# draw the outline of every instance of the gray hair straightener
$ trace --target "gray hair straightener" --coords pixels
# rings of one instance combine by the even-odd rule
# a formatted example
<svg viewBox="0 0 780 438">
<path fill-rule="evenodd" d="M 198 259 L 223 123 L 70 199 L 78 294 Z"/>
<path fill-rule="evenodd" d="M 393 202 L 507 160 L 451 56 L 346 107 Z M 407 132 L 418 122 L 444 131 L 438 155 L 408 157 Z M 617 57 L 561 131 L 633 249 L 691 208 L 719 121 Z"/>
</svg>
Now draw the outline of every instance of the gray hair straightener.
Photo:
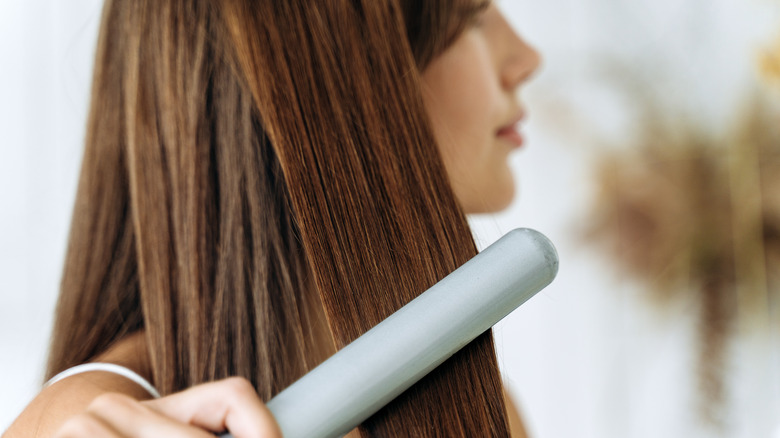
<svg viewBox="0 0 780 438">
<path fill-rule="evenodd" d="M 558 271 L 558 257 L 554 245 L 543 235 L 531 229 L 517 229 L 510 232 L 439 282 L 348 345 L 266 403 L 279 425 L 285 438 L 340 437 L 365 420 L 459 350 L 552 282 Z"/>
</svg>

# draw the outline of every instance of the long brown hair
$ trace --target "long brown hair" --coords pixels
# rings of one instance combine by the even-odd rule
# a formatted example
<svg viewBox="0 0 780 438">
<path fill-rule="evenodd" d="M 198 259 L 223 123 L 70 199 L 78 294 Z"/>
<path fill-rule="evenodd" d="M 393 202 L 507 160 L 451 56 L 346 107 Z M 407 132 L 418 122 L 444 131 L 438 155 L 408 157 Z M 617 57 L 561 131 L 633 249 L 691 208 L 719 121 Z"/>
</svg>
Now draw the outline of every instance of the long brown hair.
<svg viewBox="0 0 780 438">
<path fill-rule="evenodd" d="M 323 313 L 335 349 L 345 345 L 475 254 L 469 228 L 448 183 L 421 100 L 419 72 L 456 37 L 484 2 L 392 0 L 276 1 L 106 0 L 98 49 L 87 138 L 47 375 L 90 359 L 127 334 L 144 328 L 154 383 L 164 395 L 201 382 L 237 375 L 249 378 L 265 401 L 317 364 L 315 331 Z M 491 333 L 487 333 L 361 426 L 364 436 L 507 436 L 507 423 Z"/>
</svg>

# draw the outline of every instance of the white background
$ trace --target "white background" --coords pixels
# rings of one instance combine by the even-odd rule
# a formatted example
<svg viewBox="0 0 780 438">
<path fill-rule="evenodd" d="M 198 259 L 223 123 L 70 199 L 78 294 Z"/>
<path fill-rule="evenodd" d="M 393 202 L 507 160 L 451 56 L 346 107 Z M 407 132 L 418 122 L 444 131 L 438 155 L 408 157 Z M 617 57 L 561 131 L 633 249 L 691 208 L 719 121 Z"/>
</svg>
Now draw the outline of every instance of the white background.
<svg viewBox="0 0 780 438">
<path fill-rule="evenodd" d="M 633 437 L 775 437 L 780 419 L 780 341 L 775 334 L 740 333 L 731 344 L 727 372 L 729 394 L 721 430 L 700 422 L 696 413 L 694 364 L 696 356 L 695 304 L 680 301 L 663 313 L 648 308 L 642 287 L 609 267 L 605 260 L 577 240 L 577 230 L 592 195 L 590 177 L 595 151 L 591 140 L 598 136 L 618 141 L 626 132 L 637 107 L 614 91 L 616 87 L 604 71 L 622 71 L 668 108 L 682 109 L 715 132 L 732 116 L 754 82 L 755 52 L 780 29 L 779 5 L 769 0 L 507 0 L 499 3 L 521 33 L 544 53 L 544 65 L 536 81 L 522 94 L 530 115 L 526 128 L 527 147 L 511 159 L 518 176 L 520 198 L 505 214 L 472 218 L 478 243 L 486 245 L 510 229 L 524 225 L 545 232 L 559 247 L 561 271 L 555 283 L 506 319 L 496 329 L 501 365 L 512 393 L 516 396 L 533 437 Z M 39 388 L 68 229 L 82 147 L 93 53 L 100 11 L 99 0 L 0 0 L 0 347 L 0 431 L 8 425 Z"/>
</svg>

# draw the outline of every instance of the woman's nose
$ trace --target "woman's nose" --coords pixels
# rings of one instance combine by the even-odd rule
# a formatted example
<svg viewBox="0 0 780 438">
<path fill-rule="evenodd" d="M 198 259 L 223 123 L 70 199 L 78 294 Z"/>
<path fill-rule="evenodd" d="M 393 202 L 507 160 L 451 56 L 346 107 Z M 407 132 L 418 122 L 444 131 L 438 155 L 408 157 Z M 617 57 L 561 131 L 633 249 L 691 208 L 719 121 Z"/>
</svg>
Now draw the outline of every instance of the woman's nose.
<svg viewBox="0 0 780 438">
<path fill-rule="evenodd" d="M 541 56 L 539 52 L 520 37 L 502 15 L 502 35 L 505 49 L 503 58 L 501 61 L 500 70 L 502 86 L 506 89 L 512 91 L 529 78 L 539 67 L 541 63 Z"/>
</svg>

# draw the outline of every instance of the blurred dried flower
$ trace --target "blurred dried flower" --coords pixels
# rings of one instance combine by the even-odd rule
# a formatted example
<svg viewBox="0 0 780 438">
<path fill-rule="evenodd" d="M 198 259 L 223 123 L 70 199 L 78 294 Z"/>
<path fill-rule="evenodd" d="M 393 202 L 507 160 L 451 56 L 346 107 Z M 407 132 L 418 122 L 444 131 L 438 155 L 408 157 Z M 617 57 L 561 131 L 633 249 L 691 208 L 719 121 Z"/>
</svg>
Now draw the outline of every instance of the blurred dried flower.
<svg viewBox="0 0 780 438">
<path fill-rule="evenodd" d="M 780 37 L 779 35 L 774 44 L 761 53 L 759 60 L 759 67 L 761 72 L 768 80 L 777 82 L 780 81 Z"/>
<path fill-rule="evenodd" d="M 709 135 L 694 123 L 679 120 L 674 130 L 661 129 L 649 123 L 635 148 L 604 159 L 597 176 L 600 192 L 594 209 L 587 237 L 607 250 L 616 264 L 647 283 L 653 291 L 656 303 L 662 305 L 680 294 L 693 294 L 700 305 L 700 385 L 703 398 L 702 415 L 718 424 L 718 409 L 724 399 L 723 372 L 726 344 L 735 322 L 768 321 L 771 304 L 778 301 L 780 280 L 780 181 L 780 115 L 767 103 L 756 97 L 749 105 L 730 135 L 719 138 Z"/>
</svg>

